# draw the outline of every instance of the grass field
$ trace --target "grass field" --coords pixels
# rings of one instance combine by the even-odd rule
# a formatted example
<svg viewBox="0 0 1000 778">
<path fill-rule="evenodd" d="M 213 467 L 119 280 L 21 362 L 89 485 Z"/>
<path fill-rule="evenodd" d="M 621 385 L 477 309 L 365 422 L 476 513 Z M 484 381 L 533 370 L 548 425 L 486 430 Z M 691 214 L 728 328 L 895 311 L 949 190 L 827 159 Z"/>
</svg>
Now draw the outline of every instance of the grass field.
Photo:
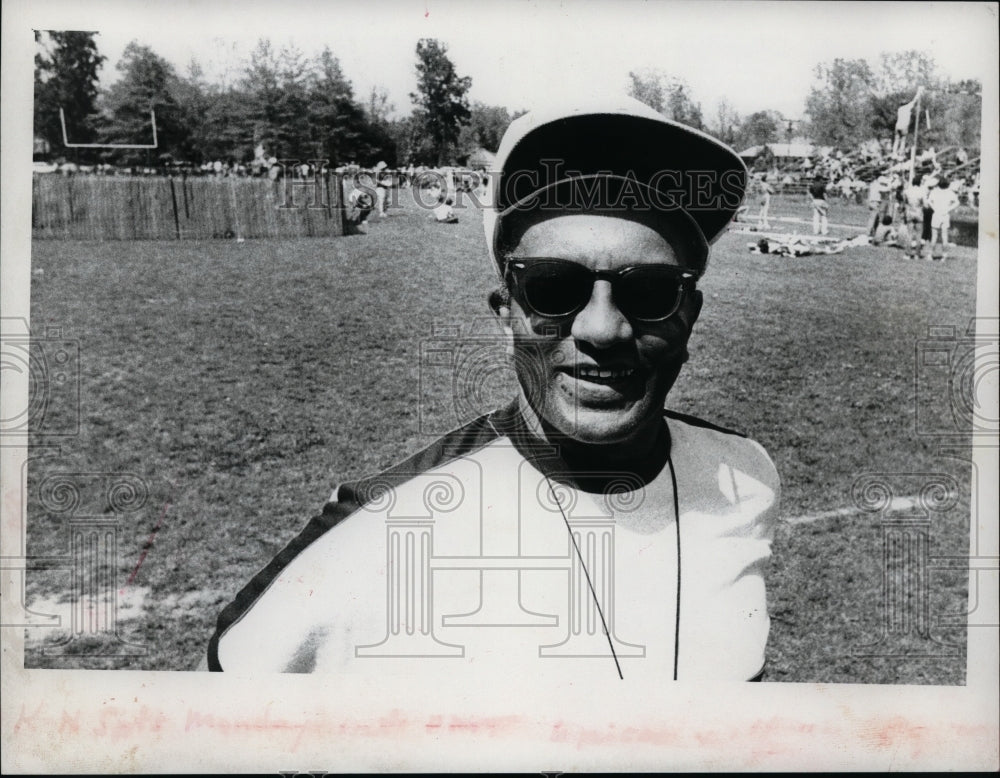
<svg viewBox="0 0 1000 778">
<path fill-rule="evenodd" d="M 58 633 L 50 629 L 31 629 L 26 664 L 33 667 L 126 667 L 136 669 L 193 669 L 201 659 L 219 610 L 322 506 L 336 482 L 382 469 L 428 443 L 449 422 L 453 377 L 421 370 L 421 342 L 474 320 L 488 334 L 486 295 L 492 286 L 478 211 L 461 211 L 459 225 L 436 225 L 411 204 L 370 225 L 368 236 L 261 241 L 33 242 L 32 329 L 55 325 L 80 344 L 80 433 L 29 467 L 29 555 L 66 555 L 67 523 L 41 506 L 37 491 L 45 475 L 60 471 L 138 474 L 149 485 L 149 500 L 121 526 L 119 545 L 120 635 L 149 649 L 141 656 L 89 657 L 93 644 L 79 640 L 70 658 L 42 654 Z M 975 311 L 975 250 L 957 248 L 948 263 L 907 260 L 898 249 L 861 247 L 837 255 L 786 259 L 747 252 L 752 236 L 730 232 L 717 243 L 704 282 L 705 308 L 692 340 L 690 360 L 667 404 L 751 435 L 768 448 L 783 479 L 783 499 L 769 591 L 772 625 L 767 680 L 963 684 L 967 573 L 960 571 L 930 573 L 929 619 L 934 637 L 956 644 L 946 649 L 909 631 L 875 647 L 885 623 L 882 525 L 879 515 L 853 511 L 851 486 L 860 475 L 885 474 L 908 486 L 907 474 L 950 474 L 960 486 L 957 506 L 935 517 L 928 536 L 932 556 L 968 554 L 970 465 L 959 456 L 942 454 L 933 438 L 918 434 L 914 355 L 931 325 L 967 326 Z M 28 602 L 41 614 L 67 607 L 69 571 L 51 566 L 28 575 Z M 476 390 L 488 405 L 513 391 L 509 376 L 494 373 Z M 77 412 L 71 403 L 53 403 L 45 410 L 47 426 L 65 428 Z M 833 205 L 831 222 L 864 224 L 865 207 Z M 772 213 L 809 217 L 804 201 L 773 205 Z"/>
</svg>

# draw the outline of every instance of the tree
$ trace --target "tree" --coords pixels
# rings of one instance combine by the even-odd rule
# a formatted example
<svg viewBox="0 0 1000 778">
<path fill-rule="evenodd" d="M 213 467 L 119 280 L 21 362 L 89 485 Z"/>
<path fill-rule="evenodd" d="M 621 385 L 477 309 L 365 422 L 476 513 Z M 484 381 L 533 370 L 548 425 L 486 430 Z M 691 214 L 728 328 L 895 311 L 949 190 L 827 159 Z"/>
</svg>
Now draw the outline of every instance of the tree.
<svg viewBox="0 0 1000 778">
<path fill-rule="evenodd" d="M 434 159 L 435 152 L 430 139 L 424 129 L 423 125 L 416 112 L 411 115 L 395 120 L 390 123 L 388 130 L 396 148 L 398 160 L 403 164 L 413 164 Z"/>
<path fill-rule="evenodd" d="M 249 58 L 243 77 L 239 83 L 239 89 L 246 94 L 250 117 L 248 124 L 251 146 L 262 144 L 269 155 L 282 158 L 292 158 L 291 149 L 282 148 L 278 134 L 281 121 L 280 113 L 281 93 L 278 57 L 269 39 L 259 39 Z"/>
<path fill-rule="evenodd" d="M 370 92 L 365 111 L 367 119 L 367 128 L 365 134 L 365 147 L 360 156 L 371 164 L 375 164 L 379 161 L 383 161 L 392 166 L 396 165 L 397 157 L 397 144 L 392 132 L 390 116 L 395 111 L 395 106 L 390 102 L 387 90 L 380 86 L 373 86 Z"/>
<path fill-rule="evenodd" d="M 764 145 L 779 141 L 779 118 L 774 112 L 766 111 L 758 111 L 749 115 L 744 121 L 739 129 L 740 145 L 744 148 L 757 145 Z"/>
<path fill-rule="evenodd" d="M 921 85 L 928 88 L 938 80 L 935 61 L 929 53 L 917 50 L 911 50 L 902 52 L 885 52 L 881 54 L 875 84 L 876 92 L 881 95 L 887 95 L 895 93 L 912 97 L 917 87 Z"/>
<path fill-rule="evenodd" d="M 669 119 L 702 130 L 704 125 L 700 104 L 693 101 L 688 85 L 682 79 L 653 70 L 629 72 L 630 83 L 629 95 L 645 103 Z"/>
<path fill-rule="evenodd" d="M 512 120 L 510 114 L 506 108 L 501 106 L 490 106 L 476 102 L 471 105 L 469 125 L 463 127 L 460 134 L 459 145 L 463 155 L 468 155 L 480 148 L 493 152 L 497 151 L 504 133 Z"/>
<path fill-rule="evenodd" d="M 862 142 L 873 137 L 873 114 L 871 100 L 875 87 L 875 76 L 867 61 L 863 59 L 849 60 L 837 58 L 831 63 L 824 63 L 817 66 L 815 72 L 817 83 L 812 88 L 806 102 L 806 112 L 810 121 L 810 129 L 813 141 L 819 144 L 836 146 L 845 149 L 855 147 Z"/>
<path fill-rule="evenodd" d="M 376 124 L 387 124 L 391 115 L 395 109 L 395 105 L 390 102 L 388 92 L 383 86 L 373 86 L 370 91 L 366 107 L 369 122 Z"/>
<path fill-rule="evenodd" d="M 680 80 L 675 80 L 669 87 L 667 103 L 667 114 L 668 118 L 700 130 L 704 128 L 700 103 L 694 102 L 689 93 L 689 87 Z"/>
<path fill-rule="evenodd" d="M 927 52 L 913 50 L 881 55 L 877 81 L 878 93 L 872 100 L 874 129 L 880 136 L 891 137 L 895 129 L 898 108 L 913 99 L 918 87 L 924 88 L 920 103 L 920 145 L 978 147 L 980 138 L 981 106 L 981 86 L 974 80 L 953 84 L 938 74 L 933 57 Z M 910 132 L 914 129 L 917 119 L 915 111 L 911 120 Z M 927 116 L 932 118 L 928 127 Z"/>
<path fill-rule="evenodd" d="M 915 50 L 881 54 L 879 68 L 875 75 L 873 90 L 870 97 L 872 132 L 877 137 L 890 138 L 894 136 L 899 106 L 912 101 L 918 88 L 933 89 L 938 81 L 933 58 L 927 53 Z M 927 108 L 927 102 L 924 98 L 922 110 Z"/>
<path fill-rule="evenodd" d="M 242 151 L 246 153 L 259 144 L 263 145 L 268 155 L 283 159 L 303 159 L 313 152 L 310 134 L 307 88 L 308 65 L 301 52 L 292 45 L 276 52 L 268 38 L 261 38 L 252 52 L 239 88 L 246 93 L 249 107 L 248 140 Z"/>
<path fill-rule="evenodd" d="M 172 94 L 178 108 L 178 115 L 182 123 L 188 129 L 186 146 L 183 150 L 183 159 L 187 161 L 202 161 L 207 148 L 212 145 L 212 137 L 208 131 L 207 124 L 214 106 L 218 101 L 218 97 L 213 88 L 205 81 L 202 67 L 193 59 L 189 64 L 185 75 L 177 78 L 173 83 Z"/>
<path fill-rule="evenodd" d="M 724 98 L 719 101 L 714 125 L 711 129 L 711 133 L 721 141 L 731 146 L 737 145 L 741 143 L 740 132 L 742 120 L 731 104 Z"/>
<path fill-rule="evenodd" d="M 648 71 L 642 72 L 629 71 L 630 80 L 629 95 L 634 98 L 644 103 L 659 113 L 664 113 L 665 102 L 663 88 L 658 73 Z"/>
<path fill-rule="evenodd" d="M 183 156 L 189 137 L 189 130 L 185 124 L 174 94 L 178 79 L 172 66 L 148 47 L 132 41 L 127 46 L 116 68 L 122 75 L 109 89 L 104 99 L 105 117 L 101 132 L 105 143 L 147 144 L 152 142 L 150 109 L 155 111 L 159 148 L 152 153 L 158 157 L 164 155 Z M 134 163 L 148 160 L 150 156 L 137 151 L 128 151 L 118 155 L 124 160 Z"/>
<path fill-rule="evenodd" d="M 881 54 L 876 70 L 865 60 L 838 60 L 816 67 L 817 82 L 808 98 L 806 111 L 811 121 L 811 133 L 814 141 L 847 149 L 873 138 L 891 139 L 895 133 L 898 109 L 913 99 L 919 87 L 924 87 L 920 103 L 920 146 L 978 146 L 981 108 L 978 83 L 965 84 L 966 88 L 952 85 L 937 73 L 934 58 L 926 51 L 910 50 Z M 918 120 L 917 112 L 912 113 L 910 131 Z"/>
<path fill-rule="evenodd" d="M 251 115 L 248 95 L 234 86 L 227 87 L 213 84 L 209 88 L 207 94 L 209 102 L 201 127 L 194 156 L 204 161 L 225 160 L 246 160 L 253 143 L 253 127 L 254 119 Z"/>
<path fill-rule="evenodd" d="M 365 143 L 367 123 L 364 112 L 354 99 L 353 86 L 343 73 L 339 60 L 326 46 L 316 60 L 308 88 L 308 116 L 313 152 L 318 158 L 327 159 L 332 167 L 356 160 Z"/>
<path fill-rule="evenodd" d="M 275 135 L 279 151 L 293 158 L 304 159 L 311 151 L 310 136 L 308 120 L 308 86 L 307 82 L 308 64 L 302 52 L 294 46 L 286 46 L 281 49 L 278 59 L 278 93 Z"/>
<path fill-rule="evenodd" d="M 64 110 L 67 135 L 71 142 L 93 142 L 93 118 L 96 112 L 98 93 L 98 73 L 107 58 L 98 53 L 94 32 L 70 31 L 35 31 L 35 39 L 40 48 L 48 45 L 49 49 L 40 51 L 34 57 L 34 131 L 54 148 L 63 148 L 63 137 L 59 114 L 60 106 Z"/>
<path fill-rule="evenodd" d="M 926 136 L 931 143 L 937 142 L 939 148 L 943 145 L 961 146 L 966 149 L 979 149 L 981 145 L 982 105 L 982 88 L 979 80 L 969 79 L 953 83 L 941 83 L 937 94 L 932 94 L 930 100 L 932 121 L 930 129 L 926 130 Z"/>
<path fill-rule="evenodd" d="M 447 47 L 435 39 L 420 39 L 417 44 L 417 92 L 409 94 L 416 107 L 414 117 L 429 137 L 436 164 L 442 165 L 455 148 L 461 127 L 470 121 L 470 111 L 466 96 L 473 82 L 469 76 L 459 77 L 454 66 L 447 56 Z"/>
</svg>

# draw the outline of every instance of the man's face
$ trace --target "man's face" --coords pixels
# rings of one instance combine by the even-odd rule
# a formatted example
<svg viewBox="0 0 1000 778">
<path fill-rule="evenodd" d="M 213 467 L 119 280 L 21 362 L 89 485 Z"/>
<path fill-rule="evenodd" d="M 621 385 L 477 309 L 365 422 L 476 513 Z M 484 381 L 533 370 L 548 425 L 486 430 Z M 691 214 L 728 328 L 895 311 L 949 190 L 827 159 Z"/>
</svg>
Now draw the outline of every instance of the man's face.
<svg viewBox="0 0 1000 778">
<path fill-rule="evenodd" d="M 687 357 L 686 343 L 700 308 L 700 293 L 688 292 L 678 312 L 664 322 L 645 323 L 628 318 L 613 301 L 611 281 L 599 279 L 594 282 L 590 300 L 582 311 L 560 319 L 543 318 L 525 309 L 516 298 L 500 311 L 519 380 L 533 412 L 554 429 L 581 442 L 598 444 L 627 443 L 659 431 L 665 399 Z M 511 259 L 544 257 L 571 260 L 594 270 L 613 270 L 632 265 L 663 264 L 685 267 L 685 261 L 666 238 L 648 226 L 620 217 L 585 214 L 563 214 L 529 225 L 510 255 Z"/>
</svg>

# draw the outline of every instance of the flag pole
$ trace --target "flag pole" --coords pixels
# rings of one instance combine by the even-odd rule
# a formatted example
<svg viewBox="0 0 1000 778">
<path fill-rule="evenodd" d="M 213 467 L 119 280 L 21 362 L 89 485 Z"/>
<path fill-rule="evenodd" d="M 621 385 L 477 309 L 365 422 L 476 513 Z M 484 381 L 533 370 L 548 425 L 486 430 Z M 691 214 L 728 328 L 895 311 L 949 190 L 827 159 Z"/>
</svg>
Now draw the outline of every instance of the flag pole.
<svg viewBox="0 0 1000 778">
<path fill-rule="evenodd" d="M 911 155 L 908 182 L 908 186 L 912 186 L 915 172 L 915 160 L 919 127 L 920 111 L 920 101 L 922 90 L 919 86 L 916 98 L 916 114 L 914 130 L 914 136 L 911 151 Z"/>
</svg>

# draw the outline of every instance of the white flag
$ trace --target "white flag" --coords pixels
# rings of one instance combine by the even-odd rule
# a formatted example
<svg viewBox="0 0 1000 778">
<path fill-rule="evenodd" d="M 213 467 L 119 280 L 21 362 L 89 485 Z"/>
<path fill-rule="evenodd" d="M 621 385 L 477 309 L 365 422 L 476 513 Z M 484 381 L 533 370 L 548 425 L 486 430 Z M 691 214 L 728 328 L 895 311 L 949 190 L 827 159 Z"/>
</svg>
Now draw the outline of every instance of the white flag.
<svg viewBox="0 0 1000 778">
<path fill-rule="evenodd" d="M 922 91 L 922 87 L 918 87 L 917 93 L 912 101 L 900 107 L 897 111 L 897 120 L 895 128 L 897 132 L 905 135 L 908 131 L 913 109 Z"/>
</svg>

